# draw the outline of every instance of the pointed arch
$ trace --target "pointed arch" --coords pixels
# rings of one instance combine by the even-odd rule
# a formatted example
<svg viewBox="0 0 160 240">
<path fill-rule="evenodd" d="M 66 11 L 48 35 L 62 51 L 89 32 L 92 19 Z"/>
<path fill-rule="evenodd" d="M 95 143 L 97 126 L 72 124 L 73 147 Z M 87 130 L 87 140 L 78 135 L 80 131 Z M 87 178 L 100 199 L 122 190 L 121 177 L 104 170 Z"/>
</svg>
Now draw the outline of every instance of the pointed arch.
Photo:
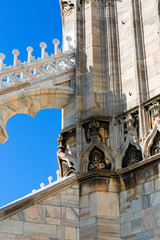
<svg viewBox="0 0 160 240">
<path fill-rule="evenodd" d="M 95 147 L 96 147 L 102 151 L 104 153 L 105 159 L 106 164 L 108 164 L 109 161 L 111 164 L 111 168 L 113 171 L 114 167 L 114 158 L 113 158 L 111 150 L 107 147 L 104 143 L 97 140 L 93 139 L 90 143 L 82 153 L 80 158 L 79 167 L 78 165 L 79 171 L 80 173 L 84 173 L 88 171 L 87 166 L 88 168 L 89 158 L 90 153 L 94 148 Z"/>
<path fill-rule="evenodd" d="M 137 150 L 141 151 L 141 147 L 136 143 L 134 141 L 130 141 L 126 140 L 126 141 L 122 146 L 120 151 L 117 157 L 117 164 L 116 162 L 117 169 L 121 169 L 122 167 L 122 162 L 123 160 L 127 150 L 130 144 L 136 147 Z"/>
</svg>

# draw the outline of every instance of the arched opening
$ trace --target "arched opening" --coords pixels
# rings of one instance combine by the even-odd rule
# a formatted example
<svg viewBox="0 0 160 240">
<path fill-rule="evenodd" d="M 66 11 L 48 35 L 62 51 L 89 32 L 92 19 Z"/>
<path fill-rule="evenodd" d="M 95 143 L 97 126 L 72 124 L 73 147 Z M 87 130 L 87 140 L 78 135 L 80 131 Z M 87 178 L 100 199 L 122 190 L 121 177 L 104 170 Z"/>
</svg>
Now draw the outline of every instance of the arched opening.
<svg viewBox="0 0 160 240">
<path fill-rule="evenodd" d="M 14 200 L 32 192 L 33 189 L 39 189 L 42 182 L 46 185 L 48 184 L 48 177 L 52 175 L 54 182 L 56 179 L 56 170 L 58 170 L 58 163 L 56 154 L 58 145 L 57 140 L 59 132 L 61 128 L 61 109 L 45 109 L 38 112 L 35 118 L 25 114 L 17 114 L 10 118 L 7 123 L 7 129 L 9 136 L 9 138 L 6 143 L 0 144 L 1 160 L 1 164 L 0 185 L 1 191 L 0 206 L 9 203 Z"/>
<path fill-rule="evenodd" d="M 142 155 L 141 151 L 136 148 L 136 147 L 131 144 L 130 143 L 125 153 L 125 155 L 122 161 L 122 168 L 128 167 L 142 160 Z"/>
<path fill-rule="evenodd" d="M 106 163 L 105 158 L 105 154 L 104 156 L 103 150 L 102 152 L 99 148 L 95 147 L 94 147 L 90 153 L 89 156 L 88 171 L 99 169 L 100 170 L 110 170 L 111 168 L 111 163 L 109 162 Z"/>
</svg>

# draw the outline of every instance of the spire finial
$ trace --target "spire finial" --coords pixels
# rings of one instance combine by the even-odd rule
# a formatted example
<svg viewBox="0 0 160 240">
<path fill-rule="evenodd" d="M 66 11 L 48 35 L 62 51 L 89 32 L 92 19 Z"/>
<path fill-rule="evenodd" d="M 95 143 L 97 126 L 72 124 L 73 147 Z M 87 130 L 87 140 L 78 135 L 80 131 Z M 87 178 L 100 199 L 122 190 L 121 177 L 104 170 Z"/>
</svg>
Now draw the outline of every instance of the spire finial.
<svg viewBox="0 0 160 240">
<path fill-rule="evenodd" d="M 41 50 L 41 58 L 43 59 L 48 55 L 45 51 L 46 47 L 47 49 L 47 44 L 45 42 L 41 42 L 40 44 Z"/>
<path fill-rule="evenodd" d="M 28 48 L 27 46 L 28 56 L 28 62 L 29 64 L 32 60 L 32 56 L 33 48 L 29 46 Z"/>
<path fill-rule="evenodd" d="M 18 64 L 18 55 L 21 53 L 16 49 L 15 48 L 12 52 L 13 56 L 14 55 L 13 65 L 15 68 Z"/>
<path fill-rule="evenodd" d="M 54 54 L 57 55 L 60 51 L 60 49 L 58 49 L 58 44 L 59 46 L 60 42 L 58 39 L 54 39 L 53 42 L 53 43 L 55 47 Z"/>
</svg>

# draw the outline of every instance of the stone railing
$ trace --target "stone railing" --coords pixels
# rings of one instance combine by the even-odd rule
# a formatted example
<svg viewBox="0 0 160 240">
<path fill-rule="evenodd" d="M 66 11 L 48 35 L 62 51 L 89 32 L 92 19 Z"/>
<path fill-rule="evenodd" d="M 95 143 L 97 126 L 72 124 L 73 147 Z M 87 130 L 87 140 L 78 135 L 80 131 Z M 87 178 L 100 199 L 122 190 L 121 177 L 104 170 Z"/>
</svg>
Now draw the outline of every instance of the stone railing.
<svg viewBox="0 0 160 240">
<path fill-rule="evenodd" d="M 69 39 L 67 51 L 64 53 L 62 53 L 58 46 L 60 42 L 56 39 L 54 39 L 53 42 L 55 49 L 54 53 L 49 56 L 47 52 L 45 50 L 47 46 L 47 44 L 43 42 L 40 43 L 41 51 L 41 57 L 37 59 L 36 60 L 34 56 L 32 56 L 33 48 L 31 47 L 27 47 L 28 55 L 28 61 L 22 63 L 20 62 L 22 61 L 18 60 L 19 51 L 16 49 L 12 51 L 12 52 L 14 56 L 13 61 L 13 65 L 7 67 L 4 63 L 5 55 L 1 53 L 0 54 L 0 89 L 3 89 L 11 87 L 31 81 L 41 79 L 67 71 L 74 68 L 75 64 L 75 60 L 74 53 L 70 46 L 70 39 Z"/>
</svg>

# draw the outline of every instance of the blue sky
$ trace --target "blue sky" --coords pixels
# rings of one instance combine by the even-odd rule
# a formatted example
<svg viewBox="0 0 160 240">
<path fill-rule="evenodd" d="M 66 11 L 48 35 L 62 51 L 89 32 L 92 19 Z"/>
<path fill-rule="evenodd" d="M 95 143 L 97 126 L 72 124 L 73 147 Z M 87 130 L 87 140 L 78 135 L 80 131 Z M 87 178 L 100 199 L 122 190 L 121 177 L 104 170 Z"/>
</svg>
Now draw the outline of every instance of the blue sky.
<svg viewBox="0 0 160 240">
<path fill-rule="evenodd" d="M 36 118 L 23 114 L 18 114 L 9 119 L 7 123 L 7 130 L 9 137 L 8 141 L 4 144 L 0 144 L 0 165 L 1 169 L 0 178 L 0 207 L 31 192 L 34 189 L 40 188 L 40 183 L 48 184 L 48 176 L 53 176 L 53 179 L 56 180 L 56 171 L 58 168 L 56 153 L 58 144 L 57 143 L 58 133 L 61 128 L 61 109 L 46 109 L 38 112 Z M 49 54 L 54 53 L 54 47 L 52 41 L 54 38 L 62 40 L 62 30 L 59 4 L 59 0 L 7 0 L 3 1 L 0 1 L 0 14 L 1 18 L 0 25 L 0 53 L 4 53 L 6 55 L 5 64 L 9 65 L 13 64 L 13 59 L 12 50 L 17 48 L 20 52 L 19 58 L 22 62 L 27 60 L 27 54 L 26 47 L 31 46 L 34 50 L 32 54 L 36 58 L 40 57 L 40 42 L 46 42 L 48 46 L 46 50 Z"/>
</svg>

